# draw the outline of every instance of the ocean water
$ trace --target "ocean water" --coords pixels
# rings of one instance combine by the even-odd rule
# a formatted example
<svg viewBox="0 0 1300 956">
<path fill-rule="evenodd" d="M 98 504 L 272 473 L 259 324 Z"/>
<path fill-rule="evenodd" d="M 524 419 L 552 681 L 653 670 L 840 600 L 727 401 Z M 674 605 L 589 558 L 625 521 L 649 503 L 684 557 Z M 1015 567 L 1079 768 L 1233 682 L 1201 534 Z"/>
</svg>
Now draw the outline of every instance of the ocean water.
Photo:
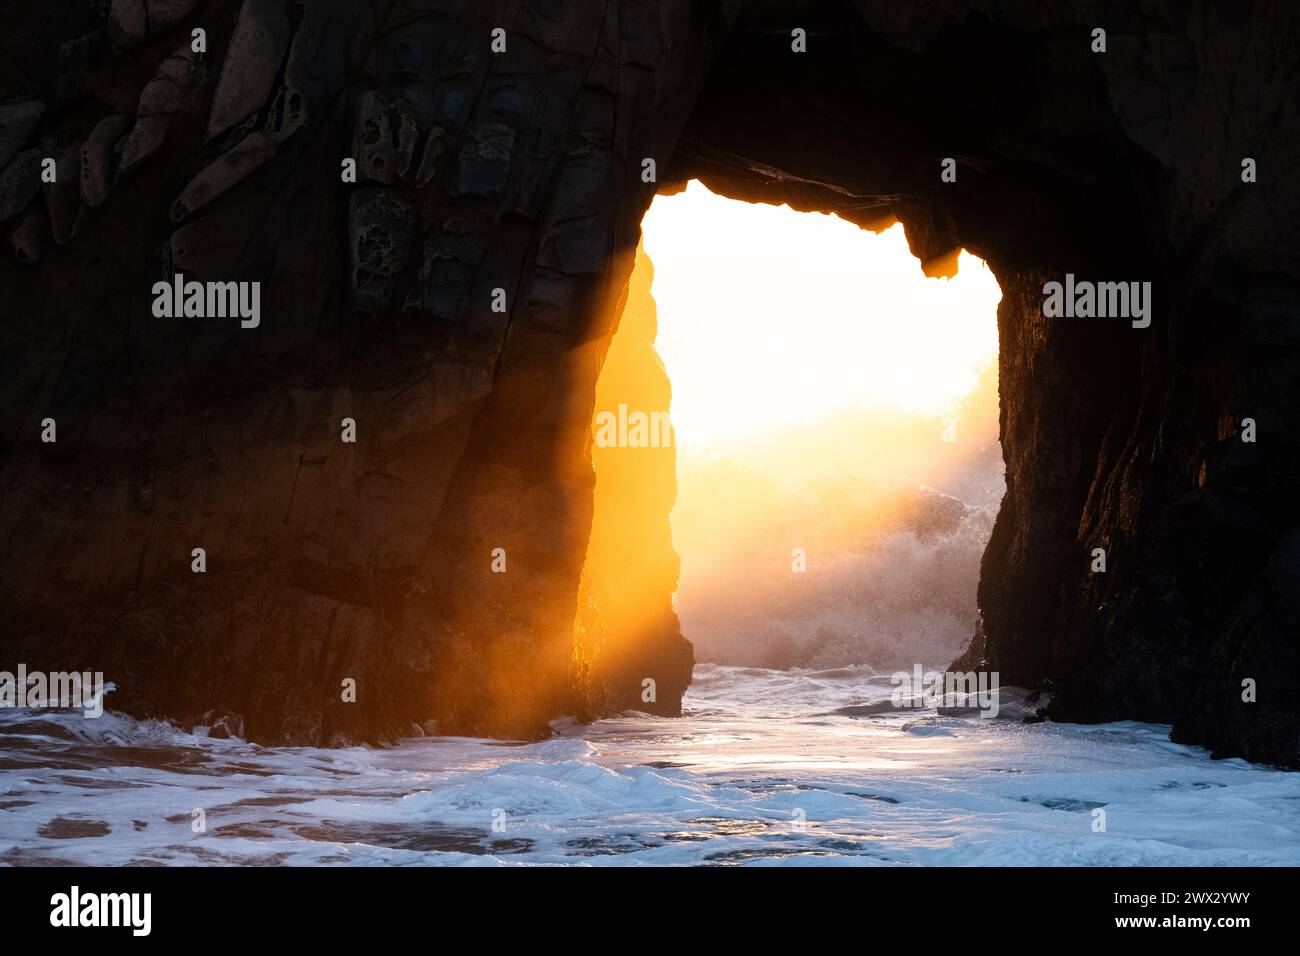
<svg viewBox="0 0 1300 956">
<path fill-rule="evenodd" d="M 73 713 L 0 710 L 0 864 L 359 865 L 1300 865 L 1300 774 L 1210 757 L 1203 749 L 1170 743 L 1166 726 L 1127 722 L 1090 726 L 1021 722 L 1023 694 L 1004 688 L 1000 718 L 891 707 L 889 678 L 863 666 L 816 672 L 701 665 L 685 701 L 686 717 L 666 720 L 633 713 L 587 726 L 557 722 L 553 739 L 530 743 L 457 738 L 414 738 L 391 748 L 264 748 L 238 740 L 211 739 L 109 712 L 95 721 Z M 1104 811 L 1105 831 L 1096 832 L 1096 808 Z"/>
</svg>

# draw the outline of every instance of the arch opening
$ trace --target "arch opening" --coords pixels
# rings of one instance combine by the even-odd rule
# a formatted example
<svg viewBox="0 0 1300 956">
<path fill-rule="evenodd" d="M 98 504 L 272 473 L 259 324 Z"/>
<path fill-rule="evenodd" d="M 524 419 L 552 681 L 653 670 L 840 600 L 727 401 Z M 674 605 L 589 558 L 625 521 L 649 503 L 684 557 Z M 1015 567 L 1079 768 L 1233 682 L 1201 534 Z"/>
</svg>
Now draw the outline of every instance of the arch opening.
<svg viewBox="0 0 1300 956">
<path fill-rule="evenodd" d="M 657 197 L 643 221 L 643 240 L 595 391 L 591 453 L 596 476 L 591 534 L 578 605 L 575 644 L 639 709 L 675 713 L 680 669 L 665 689 L 658 686 L 665 652 L 683 636 L 694 644 L 696 661 L 787 669 L 864 665 L 875 670 L 945 667 L 965 649 L 976 629 L 979 565 L 1004 489 L 997 402 L 997 281 L 983 261 L 962 251 L 948 278 L 926 278 L 899 225 L 882 221 L 874 232 L 835 216 L 728 199 L 695 182 Z"/>
</svg>

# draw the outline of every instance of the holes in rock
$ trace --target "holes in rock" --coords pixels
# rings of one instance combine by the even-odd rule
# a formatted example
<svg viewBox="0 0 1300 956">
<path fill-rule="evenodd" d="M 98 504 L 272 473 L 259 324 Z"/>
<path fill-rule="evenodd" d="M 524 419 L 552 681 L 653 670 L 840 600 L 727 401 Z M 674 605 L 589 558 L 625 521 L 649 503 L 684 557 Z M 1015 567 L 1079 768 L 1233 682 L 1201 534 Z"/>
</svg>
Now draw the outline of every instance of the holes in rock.
<svg viewBox="0 0 1300 956">
<path fill-rule="evenodd" d="M 675 614 L 699 661 L 780 668 L 824 668 L 864 664 L 880 670 L 948 666 L 976 630 L 979 564 L 1005 487 L 998 435 L 996 279 L 982 260 L 962 251 L 953 278 L 925 278 L 898 223 L 875 234 L 834 216 L 729 200 L 692 181 L 682 193 L 657 196 L 643 222 L 643 239 L 619 324 L 598 381 L 593 419 L 594 517 L 579 608 L 579 652 L 646 658 L 630 649 L 663 640 Z"/>
</svg>

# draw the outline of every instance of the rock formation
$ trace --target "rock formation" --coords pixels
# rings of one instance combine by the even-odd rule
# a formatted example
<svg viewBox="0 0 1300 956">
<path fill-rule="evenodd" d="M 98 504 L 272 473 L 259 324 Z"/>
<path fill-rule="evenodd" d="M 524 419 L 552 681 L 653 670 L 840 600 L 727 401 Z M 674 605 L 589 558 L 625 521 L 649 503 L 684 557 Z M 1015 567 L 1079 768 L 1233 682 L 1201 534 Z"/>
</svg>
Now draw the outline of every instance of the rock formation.
<svg viewBox="0 0 1300 956">
<path fill-rule="evenodd" d="M 227 713 L 261 742 L 381 741 L 419 726 L 454 733 L 536 734 L 580 701 L 612 701 L 599 670 L 574 668 L 574 616 L 592 512 L 592 394 L 636 249 L 640 219 L 655 191 L 694 177 L 732 197 L 835 212 L 870 229 L 901 219 L 922 269 L 943 275 L 962 246 L 987 259 L 1002 284 L 1000 390 L 1008 491 L 982 568 L 980 630 L 965 661 L 1000 669 L 1003 683 L 1054 686 L 1057 718 L 1173 721 L 1175 737 L 1263 761 L 1300 764 L 1300 707 L 1290 685 L 1299 674 L 1300 215 L 1299 13 L 1287 2 L 1005 2 L 530 0 L 508 5 L 425 0 L 379 5 L 354 0 L 68 0 L 10 10 L 0 44 L 0 219 L 15 253 L 0 265 L 0 580 L 0 656 L 36 667 L 101 669 L 119 688 L 114 707 L 183 720 Z M 254 330 L 225 319 L 157 320 L 150 313 L 149 288 L 179 271 L 203 281 L 262 282 L 262 323 Z M 1066 276 L 1153 283 L 1153 324 L 1043 318 L 1041 288 Z M 41 184 L 42 159 L 55 159 L 57 182 Z M 357 681 L 357 703 L 340 701 L 343 679 Z M 1091 574 L 1090 553 L 1101 547 L 1109 570 Z M 207 572 L 191 571 L 192 549 L 206 550 Z M 956 182 L 941 180 L 942 159 L 955 159 Z M 340 439 L 343 419 L 356 422 L 356 443 Z M 44 420 L 57 422 L 57 442 L 41 441 Z"/>
</svg>

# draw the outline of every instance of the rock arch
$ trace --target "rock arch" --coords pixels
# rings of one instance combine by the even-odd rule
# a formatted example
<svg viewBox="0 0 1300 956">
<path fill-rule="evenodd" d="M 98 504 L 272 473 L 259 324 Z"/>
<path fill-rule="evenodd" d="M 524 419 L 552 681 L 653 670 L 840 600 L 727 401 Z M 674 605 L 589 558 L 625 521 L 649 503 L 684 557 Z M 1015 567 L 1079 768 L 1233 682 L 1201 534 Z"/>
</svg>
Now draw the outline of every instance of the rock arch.
<svg viewBox="0 0 1300 956">
<path fill-rule="evenodd" d="M 1176 737 L 1259 760 L 1297 764 L 1300 717 L 1288 684 L 1300 673 L 1297 211 L 1297 12 L 1285 3 L 998 4 L 969 0 L 919 7 L 866 0 L 828 4 L 606 0 L 369 3 L 260 0 L 112 0 L 10 14 L 0 77 L 0 214 L 16 255 L 0 265 L 5 310 L 0 355 L 0 525 L 5 655 L 33 666 L 102 668 L 127 711 L 196 721 L 208 713 L 239 715 L 254 740 L 295 743 L 388 738 L 435 719 L 439 732 L 529 734 L 586 701 L 613 707 L 626 692 L 611 675 L 574 669 L 572 623 L 591 505 L 590 396 L 636 250 L 639 220 L 654 193 L 694 177 L 733 197 L 836 212 L 869 228 L 900 219 L 923 269 L 942 275 L 961 246 L 986 258 L 1002 283 L 1001 427 L 1009 490 L 982 568 L 982 625 L 964 662 L 1000 669 L 1004 683 L 1052 684 L 1059 718 L 1173 721 Z M 261 324 L 151 320 L 148 290 L 177 271 L 201 280 L 262 282 Z M 1153 283 L 1153 325 L 1043 319 L 1041 286 L 1065 275 Z M 689 667 L 688 650 L 667 634 L 663 667 Z M 1107 574 L 1086 571 L 1095 546 L 1108 549 Z M 58 420 L 58 444 L 38 440 L 44 417 Z M 44 156 L 58 159 L 56 183 L 38 182 Z M 187 555 L 205 547 L 209 570 L 193 575 Z M 357 442 L 339 443 L 341 418 L 356 419 Z M 1238 440 L 1242 417 L 1258 422 L 1258 442 Z M 1259 702 L 1242 706 L 1239 686 L 1256 679 Z M 340 702 L 342 679 L 357 680 L 358 703 Z M 1107 28 L 1107 53 L 1090 50 L 1095 26 Z M 507 553 L 508 573 L 490 572 L 495 548 Z M 1243 157 L 1257 161 L 1257 182 L 1242 182 Z M 356 159 L 357 183 L 339 175 L 342 159 Z M 942 159 L 956 159 L 956 182 L 941 180 Z M 806 53 L 791 48 L 791 29 L 805 29 Z"/>
</svg>

